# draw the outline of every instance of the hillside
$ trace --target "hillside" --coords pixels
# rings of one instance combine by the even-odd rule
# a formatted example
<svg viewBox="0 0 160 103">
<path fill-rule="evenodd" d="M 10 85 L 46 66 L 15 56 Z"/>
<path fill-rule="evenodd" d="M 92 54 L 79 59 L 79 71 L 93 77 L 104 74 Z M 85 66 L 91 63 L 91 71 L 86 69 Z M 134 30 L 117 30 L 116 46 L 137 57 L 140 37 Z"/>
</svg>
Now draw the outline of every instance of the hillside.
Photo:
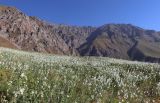
<svg viewBox="0 0 160 103">
<path fill-rule="evenodd" d="M 25 14 L 13 7 L 7 7 L 3 6 L 5 7 L 0 7 L 4 9 L 0 9 L 0 34 L 7 39 L 16 44 L 23 50 L 30 51 L 44 52 L 47 53 L 60 54 L 71 55 L 69 54 L 77 55 L 76 48 L 77 48 L 84 42 L 86 38 L 95 28 L 89 27 L 82 27 L 70 26 L 64 25 L 50 24 L 39 19 L 38 18 L 25 15 Z"/>
<path fill-rule="evenodd" d="M 32 16 L 28 16 L 19 10 L 13 7 L 0 6 L 0 36 L 4 38 L 11 45 L 15 45 L 21 50 L 29 51 L 33 51 L 45 53 L 65 55 L 86 56 L 99 56 L 117 58 L 130 60 L 134 60 L 152 62 L 160 62 L 160 33 L 153 30 L 146 30 L 136 26 L 129 24 L 109 24 L 98 27 L 93 27 L 89 26 L 83 27 L 77 26 L 73 26 L 58 24 L 51 24 Z M 11 47 L 7 45 L 8 49 Z M 0 46 L 4 46 L 4 42 L 3 45 Z"/>
<path fill-rule="evenodd" d="M 18 47 L 14 44 L 12 43 L 8 40 L 0 36 L 0 47 L 12 48 L 13 49 L 18 49 Z"/>
<path fill-rule="evenodd" d="M 101 27 L 100 27 L 87 38 L 87 42 L 80 46 L 79 51 L 83 56 L 89 55 L 94 56 L 107 56 L 117 58 L 132 60 L 146 61 L 155 62 L 160 62 L 160 33 L 153 31 L 149 30 L 145 30 L 141 28 L 128 24 L 109 24 Z"/>
<path fill-rule="evenodd" d="M 14 103 L 24 103 L 28 102 L 37 103 L 97 103 L 117 103 L 121 102 L 138 103 L 145 103 L 150 102 L 159 103 L 160 92 L 160 73 L 160 65 L 147 63 L 137 62 L 100 57 L 80 57 L 64 56 L 54 55 L 26 52 L 10 49 L 0 48 L 0 99 L 1 103 L 7 103 L 5 102 Z"/>
</svg>

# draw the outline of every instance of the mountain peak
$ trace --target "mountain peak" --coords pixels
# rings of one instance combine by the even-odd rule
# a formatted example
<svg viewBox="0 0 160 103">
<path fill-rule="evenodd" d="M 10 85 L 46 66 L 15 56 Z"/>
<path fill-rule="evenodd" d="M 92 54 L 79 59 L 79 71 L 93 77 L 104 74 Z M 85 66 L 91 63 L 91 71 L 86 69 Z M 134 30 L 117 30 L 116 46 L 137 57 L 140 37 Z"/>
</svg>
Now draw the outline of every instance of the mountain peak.
<svg viewBox="0 0 160 103">
<path fill-rule="evenodd" d="M 133 28 L 141 30 L 145 30 L 143 28 L 136 26 L 132 24 L 118 24 L 113 23 L 109 24 L 106 24 L 100 27 L 100 28 L 104 29 L 105 28 L 111 28 L 109 29 L 118 28 Z"/>
</svg>

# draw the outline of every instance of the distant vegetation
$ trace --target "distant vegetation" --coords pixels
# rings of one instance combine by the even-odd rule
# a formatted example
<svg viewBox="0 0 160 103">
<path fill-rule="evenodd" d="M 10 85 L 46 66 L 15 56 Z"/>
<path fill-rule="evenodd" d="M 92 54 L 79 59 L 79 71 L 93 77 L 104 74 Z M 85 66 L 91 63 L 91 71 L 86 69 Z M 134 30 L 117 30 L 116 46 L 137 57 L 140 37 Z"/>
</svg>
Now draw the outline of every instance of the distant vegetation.
<svg viewBox="0 0 160 103">
<path fill-rule="evenodd" d="M 122 60 L 118 60 L 109 58 L 105 58 L 97 57 L 99 58 L 89 57 L 82 57 L 84 58 L 77 57 L 73 57 L 53 55 L 47 55 L 43 54 L 33 53 L 18 51 L 10 49 L 0 48 L 0 103 L 159 103 L 160 91 L 160 65 L 156 64 L 150 64 L 139 62 L 133 62 Z"/>
</svg>

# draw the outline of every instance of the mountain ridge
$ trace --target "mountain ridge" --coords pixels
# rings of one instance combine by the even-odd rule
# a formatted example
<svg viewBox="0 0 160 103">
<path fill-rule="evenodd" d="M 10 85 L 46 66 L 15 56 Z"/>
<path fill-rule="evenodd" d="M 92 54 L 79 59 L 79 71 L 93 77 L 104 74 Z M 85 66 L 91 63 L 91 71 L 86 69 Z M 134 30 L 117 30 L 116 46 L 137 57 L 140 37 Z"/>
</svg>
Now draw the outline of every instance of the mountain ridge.
<svg viewBox="0 0 160 103">
<path fill-rule="evenodd" d="M 84 56 L 100 56 L 117 58 L 130 60 L 134 60 L 154 62 L 160 62 L 160 32 L 152 30 L 147 30 L 131 24 L 106 24 L 99 27 L 85 26 L 76 26 L 57 24 L 52 24 L 43 21 L 32 16 L 28 16 L 19 10 L 13 7 L 0 6 L 0 36 L 7 40 L 11 43 L 16 44 L 20 49 L 28 51 L 32 51 L 48 53 L 55 54 L 67 55 Z"/>
</svg>

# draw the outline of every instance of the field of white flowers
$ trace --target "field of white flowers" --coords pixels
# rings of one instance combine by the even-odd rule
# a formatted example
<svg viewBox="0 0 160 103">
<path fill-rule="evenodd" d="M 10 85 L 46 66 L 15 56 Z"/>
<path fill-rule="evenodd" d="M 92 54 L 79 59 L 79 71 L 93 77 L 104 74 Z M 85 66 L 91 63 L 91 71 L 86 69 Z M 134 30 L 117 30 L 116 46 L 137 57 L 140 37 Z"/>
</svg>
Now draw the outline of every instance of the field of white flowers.
<svg viewBox="0 0 160 103">
<path fill-rule="evenodd" d="M 133 62 L 124 60 L 120 60 L 108 58 L 97 57 L 77 57 L 65 56 L 51 55 L 36 53 L 32 53 L 3 48 L 0 48 L 0 103 L 160 103 L 160 65 L 156 64 L 152 64 L 139 62 Z"/>
</svg>

